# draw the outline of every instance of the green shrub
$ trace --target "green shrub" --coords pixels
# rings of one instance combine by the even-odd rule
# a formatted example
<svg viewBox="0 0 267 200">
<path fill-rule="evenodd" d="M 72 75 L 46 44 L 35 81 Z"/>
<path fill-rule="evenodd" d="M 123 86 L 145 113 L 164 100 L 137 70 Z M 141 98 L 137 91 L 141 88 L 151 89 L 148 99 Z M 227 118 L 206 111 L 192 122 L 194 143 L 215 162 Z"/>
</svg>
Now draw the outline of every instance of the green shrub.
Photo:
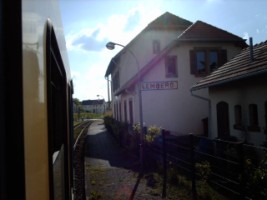
<svg viewBox="0 0 267 200">
<path fill-rule="evenodd" d="M 211 173 L 211 167 L 209 162 L 207 161 L 203 161 L 199 163 L 196 163 L 196 171 L 202 181 L 205 182 L 207 181 L 209 176 Z"/>
<path fill-rule="evenodd" d="M 160 135 L 161 129 L 162 128 L 155 126 L 157 125 L 153 125 L 149 126 L 147 130 L 147 134 L 145 136 L 145 141 L 149 143 L 154 141 L 155 138 Z M 135 124 L 133 126 L 133 130 L 135 134 L 140 134 L 141 126 L 140 128 L 140 123 Z"/>
<path fill-rule="evenodd" d="M 265 154 L 264 158 L 263 158 L 258 166 L 251 161 L 251 159 L 246 159 L 245 162 L 245 169 L 247 182 L 249 189 L 249 194 L 253 199 L 257 199 L 261 200 L 262 199 L 266 199 L 267 195 L 267 154 Z"/>
<path fill-rule="evenodd" d="M 134 133 L 139 134 L 140 134 L 141 131 L 139 130 L 141 130 L 140 123 L 135 124 L 133 125 L 133 129 Z"/>
</svg>

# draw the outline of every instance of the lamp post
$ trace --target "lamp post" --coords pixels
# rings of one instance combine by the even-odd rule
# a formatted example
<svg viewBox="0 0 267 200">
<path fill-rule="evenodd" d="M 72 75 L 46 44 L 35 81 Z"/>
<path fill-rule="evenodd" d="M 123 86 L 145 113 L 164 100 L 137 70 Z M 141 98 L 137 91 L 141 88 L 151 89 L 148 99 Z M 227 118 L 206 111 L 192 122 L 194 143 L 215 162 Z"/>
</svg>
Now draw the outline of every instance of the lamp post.
<svg viewBox="0 0 267 200">
<path fill-rule="evenodd" d="M 108 42 L 106 45 L 107 49 L 111 50 L 115 49 L 115 45 L 120 46 L 127 50 L 133 57 L 135 60 L 137 64 L 138 70 L 138 91 L 139 105 L 139 109 L 140 127 L 140 157 L 141 173 L 143 173 L 143 118 L 142 103 L 141 86 L 141 78 L 140 65 L 138 60 L 133 52 L 128 48 L 123 45 L 116 43 L 112 42 Z"/>
<path fill-rule="evenodd" d="M 102 114 L 106 113 L 105 112 L 105 98 L 101 95 L 98 94 L 97 97 L 99 97 L 97 98 L 102 97 L 104 101 L 103 105 L 104 109 L 103 108 Z"/>
<path fill-rule="evenodd" d="M 110 85 L 111 79 L 110 81 L 107 75 L 105 78 L 107 81 L 107 89 L 108 99 L 107 104 L 108 102 L 107 109 L 110 109 L 110 101 L 111 103 L 110 94 Z"/>
</svg>

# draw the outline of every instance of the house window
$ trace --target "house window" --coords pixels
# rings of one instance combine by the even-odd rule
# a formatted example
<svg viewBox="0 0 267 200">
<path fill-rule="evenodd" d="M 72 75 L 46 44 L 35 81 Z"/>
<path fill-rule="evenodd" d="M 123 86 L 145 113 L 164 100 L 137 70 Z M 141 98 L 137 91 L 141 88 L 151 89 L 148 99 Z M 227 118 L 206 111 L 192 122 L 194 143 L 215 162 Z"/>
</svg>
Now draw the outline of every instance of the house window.
<svg viewBox="0 0 267 200">
<path fill-rule="evenodd" d="M 157 54 L 160 53 L 160 42 L 157 40 L 153 40 L 153 54 Z"/>
<path fill-rule="evenodd" d="M 235 121 L 234 128 L 237 129 L 241 130 L 243 129 L 242 124 L 242 110 L 241 105 L 235 105 L 234 110 L 235 117 Z"/>
<path fill-rule="evenodd" d="M 199 51 L 197 52 L 196 53 L 196 69 L 198 73 L 204 73 L 206 70 L 206 66 L 205 68 L 206 63 L 205 62 L 205 56 L 206 58 L 205 53 L 204 51 Z"/>
<path fill-rule="evenodd" d="M 127 101 L 125 99 L 124 104 L 124 121 L 127 122 Z"/>
<path fill-rule="evenodd" d="M 208 63 L 209 61 L 208 65 L 210 72 L 214 71 L 218 66 L 219 64 L 218 51 L 209 51 L 208 54 L 209 58 L 208 59 Z"/>
<path fill-rule="evenodd" d="M 253 131 L 258 132 L 260 131 L 260 129 L 258 125 L 258 109 L 256 104 L 250 104 L 249 107 L 249 124 L 250 122 L 248 129 L 249 131 Z"/>
<path fill-rule="evenodd" d="M 165 59 L 165 65 L 166 77 L 178 77 L 177 68 L 177 56 L 167 56 Z"/>
<path fill-rule="evenodd" d="M 119 121 L 122 121 L 122 113 L 121 104 L 123 103 L 119 102 Z"/>
<path fill-rule="evenodd" d="M 133 101 L 131 100 L 129 100 L 129 110 L 130 120 L 130 124 L 133 124 Z"/>
<path fill-rule="evenodd" d="M 200 48 L 202 49 L 196 48 L 195 50 L 191 50 L 190 52 L 190 56 L 191 74 L 198 76 L 204 76 L 210 73 L 216 69 L 220 66 L 224 64 L 227 60 L 227 54 L 226 50 L 214 49 L 204 48 L 206 49 Z"/>
</svg>

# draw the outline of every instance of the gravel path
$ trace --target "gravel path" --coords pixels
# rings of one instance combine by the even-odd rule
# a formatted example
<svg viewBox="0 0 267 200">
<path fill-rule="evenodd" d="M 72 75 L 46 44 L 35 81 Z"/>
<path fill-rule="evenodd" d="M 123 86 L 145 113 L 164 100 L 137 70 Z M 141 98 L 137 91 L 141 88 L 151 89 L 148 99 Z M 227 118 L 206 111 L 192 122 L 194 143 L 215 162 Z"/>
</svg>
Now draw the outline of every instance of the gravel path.
<svg viewBox="0 0 267 200">
<path fill-rule="evenodd" d="M 139 168 L 139 164 L 138 157 L 134 156 L 119 146 L 116 140 L 111 134 L 107 132 L 103 124 L 103 120 L 95 120 L 88 130 L 85 145 L 85 174 L 86 200 L 93 200 L 99 199 L 108 200 L 134 200 L 132 199 L 141 200 L 156 200 L 161 199 L 161 187 L 153 183 L 153 178 L 149 175 L 145 175 L 140 177 L 138 172 Z"/>
</svg>

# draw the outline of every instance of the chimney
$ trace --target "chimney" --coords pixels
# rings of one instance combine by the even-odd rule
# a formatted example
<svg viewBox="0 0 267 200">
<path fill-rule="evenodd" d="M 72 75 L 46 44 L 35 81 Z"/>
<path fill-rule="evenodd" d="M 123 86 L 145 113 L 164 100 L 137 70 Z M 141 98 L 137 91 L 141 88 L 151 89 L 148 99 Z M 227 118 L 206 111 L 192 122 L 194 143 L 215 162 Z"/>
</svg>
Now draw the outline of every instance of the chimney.
<svg viewBox="0 0 267 200">
<path fill-rule="evenodd" d="M 254 59 L 254 55 L 253 48 L 253 40 L 251 36 L 249 39 L 249 44 L 250 42 L 249 47 L 250 53 L 250 57 L 251 63 Z"/>
</svg>

